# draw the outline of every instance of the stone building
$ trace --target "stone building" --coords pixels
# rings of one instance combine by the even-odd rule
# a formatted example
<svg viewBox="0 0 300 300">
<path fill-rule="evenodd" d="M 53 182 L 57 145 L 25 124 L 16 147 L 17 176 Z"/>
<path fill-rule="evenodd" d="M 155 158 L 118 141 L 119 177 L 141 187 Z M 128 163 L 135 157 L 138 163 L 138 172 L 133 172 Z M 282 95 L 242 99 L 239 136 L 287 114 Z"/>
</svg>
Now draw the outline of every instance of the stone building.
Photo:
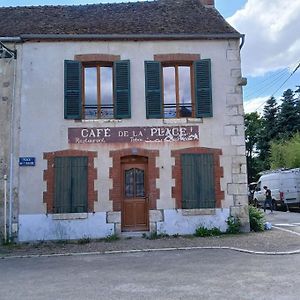
<svg viewBox="0 0 300 300">
<path fill-rule="evenodd" d="M 152 232 L 168 234 L 191 234 L 198 226 L 218 227 L 224 232 L 227 227 L 226 220 L 230 215 L 239 217 L 245 231 L 249 230 L 247 207 L 246 161 L 245 152 L 240 50 L 244 37 L 228 24 L 215 8 L 213 0 L 159 0 L 146 2 L 73 6 L 53 6 L 0 8 L 0 41 L 15 42 L 17 49 L 13 131 L 15 142 L 13 171 L 16 191 L 13 196 L 13 208 L 17 210 L 17 218 L 13 221 L 18 241 L 63 239 L 98 238 L 125 232 Z"/>
<path fill-rule="evenodd" d="M 7 220 L 9 217 L 9 212 L 11 212 L 11 216 L 13 216 L 12 207 L 9 206 L 10 189 L 16 191 L 7 179 L 9 178 L 10 166 L 13 162 L 12 151 L 13 144 L 12 137 L 12 113 L 13 111 L 12 106 L 14 95 L 14 90 L 16 65 L 14 45 L 10 43 L 7 48 L 5 45 L 0 43 L 0 129 L 0 201 L 0 242 L 4 237 L 4 232 L 8 232 L 8 228 L 4 229 L 4 202 L 6 197 L 7 209 Z M 14 213 L 15 218 L 18 216 Z"/>
</svg>

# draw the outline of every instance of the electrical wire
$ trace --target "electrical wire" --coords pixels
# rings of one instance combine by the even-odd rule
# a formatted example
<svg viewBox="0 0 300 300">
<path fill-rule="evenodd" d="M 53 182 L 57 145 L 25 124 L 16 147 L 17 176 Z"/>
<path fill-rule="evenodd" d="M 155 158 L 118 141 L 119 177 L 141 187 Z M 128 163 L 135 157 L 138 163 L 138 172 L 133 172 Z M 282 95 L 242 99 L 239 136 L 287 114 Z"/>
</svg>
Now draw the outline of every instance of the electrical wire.
<svg viewBox="0 0 300 300">
<path fill-rule="evenodd" d="M 288 68 L 285 68 L 280 70 L 276 72 L 275 72 L 271 75 L 266 77 L 266 78 L 261 81 L 258 82 L 252 86 L 252 89 L 257 88 L 261 88 L 264 84 L 265 82 L 270 80 L 272 79 L 276 80 L 278 77 L 282 77 L 280 76 L 287 71 L 288 71 Z"/>
<path fill-rule="evenodd" d="M 285 72 L 280 74 L 279 76 L 275 78 L 270 82 L 259 89 L 251 93 L 246 95 L 247 97 L 248 98 L 252 96 L 256 95 L 256 97 L 258 97 L 263 94 L 264 94 L 271 88 L 276 85 L 285 77 L 289 75 L 289 74 L 285 73 L 287 72 L 287 69 L 283 69 L 285 70 Z"/>
<path fill-rule="evenodd" d="M 279 88 L 277 88 L 275 92 L 273 92 L 271 96 L 270 95 L 270 99 L 271 97 L 275 97 L 274 96 L 284 85 L 296 72 L 300 67 L 300 62 L 299 62 L 295 69 L 293 71 L 285 81 L 281 84 Z M 267 100 L 262 103 L 255 109 L 256 111 L 260 109 L 258 108 L 262 108 L 260 107 L 262 106 L 269 100 Z"/>
<path fill-rule="evenodd" d="M 273 96 L 275 96 L 273 95 L 277 93 L 275 92 L 278 92 L 284 85 L 295 73 L 299 68 L 300 66 L 300 61 L 299 63 L 292 73 L 290 75 L 282 84 L 272 95 Z"/>
</svg>

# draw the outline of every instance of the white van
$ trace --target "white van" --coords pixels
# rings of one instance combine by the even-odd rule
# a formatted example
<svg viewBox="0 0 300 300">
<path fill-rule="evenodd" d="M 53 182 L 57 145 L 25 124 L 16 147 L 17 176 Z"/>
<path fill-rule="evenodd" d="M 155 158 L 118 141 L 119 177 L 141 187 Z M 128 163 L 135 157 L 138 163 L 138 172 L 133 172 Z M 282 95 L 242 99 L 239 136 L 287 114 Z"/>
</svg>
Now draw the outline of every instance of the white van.
<svg viewBox="0 0 300 300">
<path fill-rule="evenodd" d="M 288 207 L 300 207 L 300 168 L 295 169 L 284 170 L 270 171 L 266 172 L 260 177 L 256 188 L 253 196 L 254 202 L 257 206 L 257 204 L 263 207 L 265 199 L 265 191 L 262 186 L 266 186 L 272 191 L 273 207 L 276 209 L 282 207 L 288 209 Z"/>
</svg>

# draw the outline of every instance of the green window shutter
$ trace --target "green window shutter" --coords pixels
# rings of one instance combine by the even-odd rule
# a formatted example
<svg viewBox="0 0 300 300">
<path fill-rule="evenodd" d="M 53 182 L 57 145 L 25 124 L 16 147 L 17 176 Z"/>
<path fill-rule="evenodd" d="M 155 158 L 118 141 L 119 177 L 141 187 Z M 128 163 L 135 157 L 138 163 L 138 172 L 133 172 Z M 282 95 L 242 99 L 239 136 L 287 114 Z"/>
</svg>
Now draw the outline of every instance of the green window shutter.
<svg viewBox="0 0 300 300">
<path fill-rule="evenodd" d="M 182 208 L 186 209 L 205 208 L 215 208 L 215 186 L 213 162 L 213 154 L 181 154 L 182 178 Z"/>
<path fill-rule="evenodd" d="M 54 209 L 54 213 L 74 213 L 87 212 L 87 198 L 88 190 L 87 186 L 88 170 L 88 157 L 56 157 L 54 162 L 55 176 Z"/>
<path fill-rule="evenodd" d="M 213 117 L 212 104 L 212 95 L 211 72 L 211 59 L 204 59 L 194 62 L 195 82 L 195 91 L 196 113 L 196 117 Z"/>
<path fill-rule="evenodd" d="M 152 118 L 162 118 L 163 116 L 162 90 L 161 85 L 162 87 L 161 72 L 161 63 L 154 61 L 145 61 L 145 84 L 146 110 L 147 118 L 151 119 Z"/>
<path fill-rule="evenodd" d="M 71 157 L 72 176 L 71 181 L 72 190 L 71 193 L 72 200 L 71 205 L 71 211 L 75 213 L 87 212 L 88 210 L 87 206 L 88 182 L 88 157 Z"/>
<path fill-rule="evenodd" d="M 81 63 L 77 61 L 65 60 L 64 63 L 64 119 L 81 119 L 82 111 L 82 68 Z"/>
<path fill-rule="evenodd" d="M 114 93 L 115 97 L 114 106 L 114 114 L 115 118 L 122 119 L 131 117 L 131 112 L 130 89 L 130 63 L 128 60 L 114 62 Z"/>
<path fill-rule="evenodd" d="M 71 212 L 71 161 L 69 157 L 56 157 L 54 162 L 55 178 L 54 185 L 55 183 L 54 204 L 54 210 L 53 208 L 54 213 L 66 213 Z"/>
</svg>

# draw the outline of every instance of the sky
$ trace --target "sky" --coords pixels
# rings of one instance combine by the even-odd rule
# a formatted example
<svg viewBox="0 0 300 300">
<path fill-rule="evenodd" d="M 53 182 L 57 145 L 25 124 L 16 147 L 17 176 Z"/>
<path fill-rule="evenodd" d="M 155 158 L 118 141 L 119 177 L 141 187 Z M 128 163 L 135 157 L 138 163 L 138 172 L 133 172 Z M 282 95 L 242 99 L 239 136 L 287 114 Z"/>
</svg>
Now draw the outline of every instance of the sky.
<svg viewBox="0 0 300 300">
<path fill-rule="evenodd" d="M 266 101 L 273 95 L 279 102 L 284 90 L 290 88 L 295 91 L 300 84 L 300 68 L 293 74 L 300 61 L 300 37 L 299 33 L 300 23 L 300 0 L 215 0 L 215 6 L 231 25 L 246 36 L 244 45 L 241 51 L 242 59 L 242 75 L 248 79 L 248 85 L 243 88 L 244 94 L 244 106 L 246 112 L 256 111 L 261 112 Z M 0 0 L 0 6 L 60 5 L 90 4 L 94 3 L 133 2 L 129 0 L 106 0 L 102 1 L 98 0 Z"/>
</svg>

